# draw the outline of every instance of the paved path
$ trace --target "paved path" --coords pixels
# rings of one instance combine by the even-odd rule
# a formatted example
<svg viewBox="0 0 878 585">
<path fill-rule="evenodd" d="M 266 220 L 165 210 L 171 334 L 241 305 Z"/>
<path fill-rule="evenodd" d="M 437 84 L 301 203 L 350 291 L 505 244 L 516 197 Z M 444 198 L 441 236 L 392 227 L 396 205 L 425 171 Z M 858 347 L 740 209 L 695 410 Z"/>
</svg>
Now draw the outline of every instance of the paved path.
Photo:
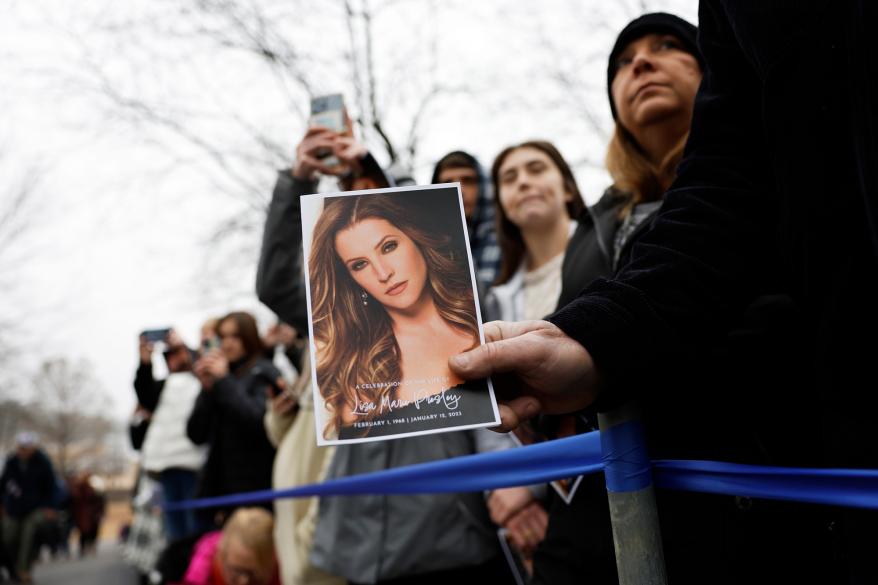
<svg viewBox="0 0 878 585">
<path fill-rule="evenodd" d="M 84 559 L 54 560 L 47 562 L 40 562 L 34 569 L 34 585 L 137 585 L 139 581 L 136 571 L 123 561 L 120 548 L 114 545 L 101 545 L 96 556 L 89 556 Z"/>
</svg>

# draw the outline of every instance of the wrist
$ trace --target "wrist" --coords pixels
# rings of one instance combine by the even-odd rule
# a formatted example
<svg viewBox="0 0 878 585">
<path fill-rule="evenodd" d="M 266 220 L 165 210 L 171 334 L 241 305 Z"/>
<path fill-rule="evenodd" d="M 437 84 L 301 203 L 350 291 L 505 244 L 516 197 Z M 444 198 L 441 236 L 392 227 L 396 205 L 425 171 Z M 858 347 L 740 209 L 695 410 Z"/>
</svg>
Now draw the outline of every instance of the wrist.
<svg viewBox="0 0 878 585">
<path fill-rule="evenodd" d="M 290 170 L 289 173 L 294 181 L 306 182 L 310 182 L 314 180 L 315 171 L 302 164 L 294 164 Z"/>
</svg>

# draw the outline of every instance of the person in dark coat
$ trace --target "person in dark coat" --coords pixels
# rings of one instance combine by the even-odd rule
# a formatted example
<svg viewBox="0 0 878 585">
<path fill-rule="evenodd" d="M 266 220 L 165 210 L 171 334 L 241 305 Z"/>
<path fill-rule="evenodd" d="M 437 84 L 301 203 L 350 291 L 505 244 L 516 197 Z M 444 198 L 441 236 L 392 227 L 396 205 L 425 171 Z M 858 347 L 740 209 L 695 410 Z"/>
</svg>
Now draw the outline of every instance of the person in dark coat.
<svg viewBox="0 0 878 585">
<path fill-rule="evenodd" d="M 219 320 L 217 330 L 221 343 L 220 349 L 210 351 L 196 362 L 194 372 L 201 382 L 202 387 L 187 423 L 187 436 L 196 445 L 209 444 L 210 448 L 208 458 L 203 470 L 198 493 L 198 497 L 209 497 L 270 488 L 274 449 L 268 439 L 263 426 L 267 388 L 280 375 L 269 360 L 264 359 L 264 348 L 253 316 L 244 312 L 232 312 Z M 218 515 L 224 518 L 226 510 Z"/>
<path fill-rule="evenodd" d="M 417 496 L 391 496 L 371 495 L 321 500 L 310 558 L 312 566 L 355 582 L 442 582 L 477 578 L 499 583 L 511 582 L 513 576 L 504 565 L 498 540 L 492 529 L 482 493 Z M 300 196 L 317 191 L 317 173 L 336 174 L 338 170 L 326 169 L 314 155 L 321 146 L 334 146 L 336 157 L 355 169 L 351 180 L 341 180 L 346 191 L 391 186 L 394 179 L 384 173 L 364 147 L 351 138 L 320 128 L 310 128 L 296 149 L 296 161 L 292 169 L 280 171 L 267 215 L 256 285 L 258 297 L 284 321 L 301 331 L 309 331 L 303 273 Z M 468 431 L 410 438 L 403 441 L 378 441 L 336 447 L 326 477 L 333 478 L 505 447 L 505 439 L 487 431 Z M 384 538 L 359 538 L 359 533 L 385 534 Z M 437 514 L 443 518 L 442 524 L 434 522 Z"/>
<path fill-rule="evenodd" d="M 580 215 L 577 228 L 568 243 L 562 267 L 562 291 L 557 308 L 561 308 L 576 297 L 580 291 L 597 278 L 611 276 L 617 260 L 647 226 L 660 207 L 663 195 L 673 180 L 688 133 L 695 93 L 701 80 L 701 56 L 696 45 L 697 28 L 681 18 L 665 13 L 650 13 L 639 17 L 627 24 L 619 34 L 609 56 L 608 79 L 610 106 L 616 125 L 607 153 L 607 167 L 614 181 L 597 203 Z M 549 523 L 546 537 L 535 552 L 533 583 L 617 583 L 616 568 L 604 477 L 592 475 L 581 478 L 574 494 L 563 499 L 554 489 L 548 492 Z M 556 438 L 597 429 L 596 412 L 587 409 L 576 414 L 542 417 L 536 425 L 544 437 Z M 663 513 L 679 516 L 679 511 L 664 506 Z"/>
<path fill-rule="evenodd" d="M 7 458 L 0 479 L 0 494 L 3 508 L 2 529 L 3 543 L 7 553 L 13 558 L 18 577 L 24 583 L 31 583 L 31 568 L 35 554 L 35 536 L 40 525 L 45 519 L 54 519 L 55 515 L 54 509 L 56 482 L 53 466 L 43 451 L 38 448 L 38 437 L 33 432 L 20 432 L 16 438 L 16 451 Z"/>
<path fill-rule="evenodd" d="M 696 99 L 691 134 L 677 178 L 651 226 L 636 243 L 614 279 L 598 281 L 546 321 L 486 326 L 486 337 L 504 340 L 491 349 L 478 348 L 462 360 L 452 360 L 460 373 L 477 378 L 489 371 L 514 371 L 527 392 L 501 409 L 508 427 L 537 412 L 564 412 L 590 405 L 606 411 L 636 397 L 671 417 L 663 420 L 693 452 L 721 437 L 704 426 L 703 399 L 734 412 L 760 443 L 767 458 L 776 465 L 878 468 L 878 429 L 872 419 L 878 398 L 872 388 L 871 343 L 864 343 L 862 333 L 876 330 L 878 313 L 878 151 L 875 147 L 878 47 L 865 36 L 878 21 L 878 6 L 863 2 L 840 4 L 809 2 L 783 6 L 762 2 L 701 2 L 699 45 L 705 58 L 704 79 Z M 789 504 L 768 509 L 751 545 L 755 552 L 782 543 L 761 567 L 716 564 L 701 582 L 875 582 L 876 516 L 875 512 Z M 680 395 L 662 381 L 699 358 L 703 347 L 724 336 L 745 318 L 744 312 L 767 283 L 773 283 L 795 303 L 781 327 L 798 334 L 796 368 L 788 374 L 807 373 L 801 383 L 783 379 L 765 394 L 741 383 L 731 392 L 714 392 L 714 381 L 708 378 L 700 395 Z M 761 342 L 752 360 L 770 365 L 778 345 Z M 723 521 L 740 529 L 732 509 Z M 687 493 L 694 506 L 701 498 Z"/>
</svg>

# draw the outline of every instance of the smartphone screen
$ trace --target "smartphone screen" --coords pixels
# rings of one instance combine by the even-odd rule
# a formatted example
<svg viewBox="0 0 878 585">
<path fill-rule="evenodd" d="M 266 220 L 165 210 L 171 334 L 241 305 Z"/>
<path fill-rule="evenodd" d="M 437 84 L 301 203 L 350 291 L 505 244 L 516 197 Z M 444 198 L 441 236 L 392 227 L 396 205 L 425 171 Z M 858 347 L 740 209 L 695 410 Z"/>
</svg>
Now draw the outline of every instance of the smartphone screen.
<svg viewBox="0 0 878 585">
<path fill-rule="evenodd" d="M 215 349 L 219 349 L 221 344 L 219 338 L 214 336 L 203 340 L 201 346 L 201 351 L 203 355 Z"/>
<path fill-rule="evenodd" d="M 325 127 L 340 133 L 346 130 L 344 115 L 344 103 L 342 94 L 329 94 L 331 95 L 318 96 L 311 99 L 311 118 L 310 122 L 311 126 L 320 126 Z"/>
<path fill-rule="evenodd" d="M 310 125 L 324 127 L 342 134 L 346 129 L 343 98 L 343 94 L 332 94 L 311 98 L 311 112 Z M 323 163 L 329 167 L 335 167 L 341 163 L 333 154 L 329 148 L 317 150 L 316 155 Z"/>
<path fill-rule="evenodd" d="M 160 329 L 153 329 L 145 330 L 140 334 L 145 337 L 146 341 L 154 343 L 157 342 L 161 342 L 165 341 L 170 331 L 170 328 L 164 328 Z"/>
</svg>

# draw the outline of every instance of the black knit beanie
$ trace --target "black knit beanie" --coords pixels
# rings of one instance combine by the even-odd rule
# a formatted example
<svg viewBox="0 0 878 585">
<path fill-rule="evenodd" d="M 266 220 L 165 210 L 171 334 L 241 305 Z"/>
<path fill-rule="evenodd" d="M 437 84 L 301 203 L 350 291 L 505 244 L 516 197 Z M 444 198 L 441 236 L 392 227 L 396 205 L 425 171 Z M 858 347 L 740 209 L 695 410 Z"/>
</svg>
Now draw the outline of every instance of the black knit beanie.
<svg viewBox="0 0 878 585">
<path fill-rule="evenodd" d="M 613 47 L 609 57 L 607 73 L 607 86 L 611 110 L 614 120 L 618 117 L 613 100 L 611 86 L 617 71 L 616 60 L 621 52 L 626 48 L 628 44 L 648 34 L 656 33 L 663 34 L 671 34 L 678 38 L 682 44 L 684 50 L 691 54 L 698 60 L 700 67 L 704 69 L 703 58 L 697 46 L 697 27 L 681 18 L 671 14 L 658 12 L 642 15 L 629 23 L 619 34 Z"/>
</svg>

